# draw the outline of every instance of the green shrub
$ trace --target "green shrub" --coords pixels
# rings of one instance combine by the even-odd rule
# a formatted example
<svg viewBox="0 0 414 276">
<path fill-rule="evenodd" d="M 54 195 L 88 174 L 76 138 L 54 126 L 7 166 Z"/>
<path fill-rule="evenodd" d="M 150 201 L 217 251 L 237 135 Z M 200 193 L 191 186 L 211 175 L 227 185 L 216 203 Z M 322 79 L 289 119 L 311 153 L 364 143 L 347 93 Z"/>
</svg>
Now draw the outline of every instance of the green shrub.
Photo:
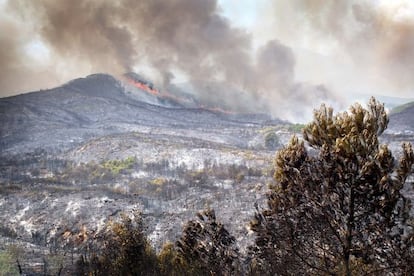
<svg viewBox="0 0 414 276">
<path fill-rule="evenodd" d="M 269 131 L 264 135 L 265 145 L 266 148 L 272 150 L 276 149 L 279 145 L 280 144 L 279 139 L 279 138 L 274 131 Z"/>
<path fill-rule="evenodd" d="M 9 275 L 7 276 L 19 275 L 18 267 L 17 264 L 16 260 L 13 255 L 13 254 L 8 251 L 0 251 L 0 275 Z"/>
<path fill-rule="evenodd" d="M 303 124 L 296 123 L 296 124 L 289 125 L 288 130 L 289 130 L 296 133 L 301 133 L 304 128 L 307 125 Z"/>
<path fill-rule="evenodd" d="M 134 157 L 129 157 L 123 160 L 109 160 L 102 163 L 102 167 L 110 171 L 113 175 L 117 175 L 124 171 L 124 170 L 131 169 L 136 162 L 136 158 Z"/>
</svg>

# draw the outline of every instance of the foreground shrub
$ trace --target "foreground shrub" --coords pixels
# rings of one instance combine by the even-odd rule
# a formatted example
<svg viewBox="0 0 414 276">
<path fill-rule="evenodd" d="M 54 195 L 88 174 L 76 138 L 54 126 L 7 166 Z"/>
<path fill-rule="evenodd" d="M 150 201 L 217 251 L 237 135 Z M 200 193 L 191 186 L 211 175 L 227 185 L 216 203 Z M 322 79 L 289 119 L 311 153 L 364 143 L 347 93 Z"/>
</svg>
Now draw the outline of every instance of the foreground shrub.
<svg viewBox="0 0 414 276">
<path fill-rule="evenodd" d="M 109 222 L 105 231 L 96 241 L 101 244 L 100 249 L 94 253 L 91 259 L 87 261 L 82 257 L 78 263 L 78 274 L 83 275 L 158 275 L 159 272 L 156 253 L 151 246 L 144 233 L 142 218 L 139 213 L 135 213 L 133 218 L 123 214 L 120 222 Z"/>
</svg>

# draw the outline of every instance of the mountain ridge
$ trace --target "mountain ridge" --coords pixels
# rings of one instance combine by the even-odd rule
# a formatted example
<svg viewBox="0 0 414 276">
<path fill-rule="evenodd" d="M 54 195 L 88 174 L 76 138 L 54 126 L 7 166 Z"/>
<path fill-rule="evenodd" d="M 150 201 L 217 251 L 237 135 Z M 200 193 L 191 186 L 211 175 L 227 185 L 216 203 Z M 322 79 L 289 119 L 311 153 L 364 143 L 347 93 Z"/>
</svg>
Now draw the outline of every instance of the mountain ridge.
<svg viewBox="0 0 414 276">
<path fill-rule="evenodd" d="M 2 126 L 0 133 L 2 148 L 1 153 L 5 154 L 27 148 L 28 150 L 56 145 L 65 148 L 70 147 L 72 142 L 78 143 L 86 140 L 90 137 L 97 137 L 108 134 L 132 131 L 140 131 L 146 128 L 180 128 L 187 129 L 203 127 L 208 128 L 216 128 L 222 126 L 234 127 L 252 124 L 280 123 L 280 120 L 275 120 L 264 114 L 228 114 L 206 108 L 174 106 L 150 103 L 142 101 L 131 93 L 120 81 L 110 75 L 102 74 L 95 74 L 86 77 L 73 80 L 59 87 L 0 99 L 0 122 Z"/>
</svg>

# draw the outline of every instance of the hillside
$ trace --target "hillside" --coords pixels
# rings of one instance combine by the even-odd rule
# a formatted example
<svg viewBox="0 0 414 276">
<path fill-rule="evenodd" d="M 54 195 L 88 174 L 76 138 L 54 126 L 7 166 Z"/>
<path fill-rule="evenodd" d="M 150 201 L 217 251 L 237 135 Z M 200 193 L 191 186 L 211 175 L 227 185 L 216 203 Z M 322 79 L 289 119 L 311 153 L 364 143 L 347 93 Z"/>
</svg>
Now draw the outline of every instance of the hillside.
<svg viewBox="0 0 414 276">
<path fill-rule="evenodd" d="M 411 134 L 414 133 L 414 124 L 413 120 L 414 116 L 414 102 L 409 102 L 409 103 L 402 105 L 396 107 L 391 110 L 390 119 L 391 123 L 392 121 L 391 128 L 395 131 L 402 132 L 406 132 Z"/>
<path fill-rule="evenodd" d="M 163 132 L 173 132 L 187 137 L 199 136 L 207 140 L 218 140 L 225 143 L 238 143 L 247 147 L 248 140 L 239 138 L 236 133 L 230 134 L 224 133 L 219 129 L 226 128 L 233 129 L 253 125 L 259 126 L 265 123 L 276 124 L 281 121 L 271 121 L 267 115 L 242 115 L 221 113 L 199 108 L 171 107 L 160 100 L 157 104 L 148 103 L 148 96 L 143 98 L 142 93 L 137 96 L 136 91 L 127 90 L 123 84 L 111 76 L 102 74 L 98 74 L 74 80 L 60 87 L 50 90 L 35 92 L 13 97 L 0 99 L 1 149 L 1 155 L 7 155 L 31 151 L 37 148 L 63 151 L 90 139 L 116 133 L 124 133 L 133 131 L 142 132 L 154 131 Z M 213 135 L 206 135 L 206 131 L 211 131 Z M 201 127 L 204 130 L 198 133 Z"/>
</svg>

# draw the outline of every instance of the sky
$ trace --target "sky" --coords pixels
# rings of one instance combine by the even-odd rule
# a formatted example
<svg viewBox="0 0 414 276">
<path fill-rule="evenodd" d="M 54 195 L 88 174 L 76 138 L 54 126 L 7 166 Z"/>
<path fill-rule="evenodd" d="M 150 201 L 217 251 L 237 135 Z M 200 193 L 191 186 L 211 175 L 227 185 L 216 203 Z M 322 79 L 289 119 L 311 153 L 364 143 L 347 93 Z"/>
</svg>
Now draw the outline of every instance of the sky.
<svg viewBox="0 0 414 276">
<path fill-rule="evenodd" d="M 252 111 L 265 110 L 277 116 L 299 121 L 308 119 L 313 109 L 323 102 L 340 109 L 347 105 L 359 95 L 382 95 L 414 99 L 414 1 L 408 0 L 231 0 L 173 0 L 167 1 L 99 0 L 0 0 L 0 97 L 9 96 L 42 89 L 52 88 L 72 79 L 100 72 L 118 75 L 131 70 L 143 74 L 162 87 L 186 81 L 193 83 L 194 91 L 202 98 L 233 102 L 242 110 Z M 227 88 L 222 91 L 211 91 L 210 82 L 223 84 Z M 234 91 L 240 91 L 240 97 L 234 97 Z"/>
</svg>

